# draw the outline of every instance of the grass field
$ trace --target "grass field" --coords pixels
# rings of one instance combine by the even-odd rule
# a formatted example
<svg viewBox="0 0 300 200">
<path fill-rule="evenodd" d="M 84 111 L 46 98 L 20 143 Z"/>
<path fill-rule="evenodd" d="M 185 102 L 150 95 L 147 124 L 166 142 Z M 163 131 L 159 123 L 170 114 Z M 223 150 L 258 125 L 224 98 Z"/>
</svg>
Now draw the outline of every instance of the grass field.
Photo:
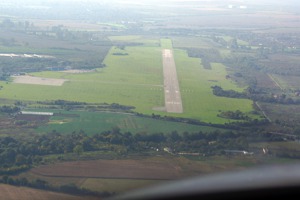
<svg viewBox="0 0 300 200">
<path fill-rule="evenodd" d="M 154 46 L 159 47 L 160 45 L 160 43 L 159 38 L 150 37 L 138 35 L 128 35 L 124 36 L 110 36 L 109 39 L 114 43 L 124 43 L 126 46 L 126 43 L 133 43 L 145 46 Z"/>
<path fill-rule="evenodd" d="M 168 39 L 162 39 L 160 40 L 161 48 L 164 49 L 173 49 L 173 47 L 172 40 Z"/>
<path fill-rule="evenodd" d="M 3 98 L 19 100 L 47 100 L 62 99 L 94 103 L 99 103 L 103 102 L 112 103 L 119 103 L 125 105 L 132 105 L 136 107 L 136 111 L 151 114 L 153 107 L 162 107 L 164 102 L 163 96 L 162 79 L 161 53 L 160 48 L 152 47 L 126 47 L 127 56 L 112 55 L 121 50 L 115 47 L 111 49 L 105 61 L 107 67 L 103 69 L 99 69 L 96 73 L 72 74 L 68 73 L 52 72 L 33 73 L 34 76 L 63 78 L 70 80 L 60 87 L 53 87 L 37 85 L 27 85 L 10 83 L 8 84 L 1 83 L 1 85 L 5 85 L 0 94 Z"/>
<path fill-rule="evenodd" d="M 212 41 L 210 39 L 202 37 L 173 37 L 172 40 L 173 40 L 173 44 L 174 48 L 212 48 Z"/>
<path fill-rule="evenodd" d="M 124 132 L 128 131 L 132 133 L 156 133 L 161 132 L 166 133 L 170 133 L 175 130 L 179 133 L 183 133 L 184 131 L 193 132 L 197 132 L 201 131 L 205 132 L 209 132 L 220 129 L 210 127 L 190 125 L 188 124 L 171 122 L 152 119 L 150 118 L 143 118 L 127 114 L 114 113 L 102 112 L 78 112 L 72 111 L 68 112 L 66 111 L 61 113 L 77 115 L 79 117 L 69 117 L 55 116 L 51 117 L 49 123 L 45 125 L 38 128 L 36 132 L 50 132 L 53 130 L 63 133 L 71 133 L 74 131 L 84 130 L 87 134 L 91 134 L 100 133 L 104 131 L 110 130 L 114 127 L 118 127 Z"/>
<path fill-rule="evenodd" d="M 227 120 L 216 117 L 220 110 L 222 111 L 233 110 L 239 110 L 243 112 L 248 112 L 252 110 L 252 101 L 243 99 L 236 99 L 220 97 L 217 97 L 212 94 L 211 86 L 217 85 L 221 87 L 226 90 L 231 89 L 239 91 L 243 90 L 243 88 L 239 88 L 233 83 L 229 80 L 226 79 L 227 72 L 225 66 L 219 63 L 211 63 L 212 69 L 208 70 L 204 69 L 200 64 L 200 60 L 197 58 L 189 58 L 185 51 L 179 50 L 175 50 L 175 60 L 177 67 L 177 69 L 183 102 L 183 106 L 185 111 L 183 115 L 187 116 L 194 118 L 199 118 L 203 121 L 219 123 L 223 123 L 229 120 Z"/>
<path fill-rule="evenodd" d="M 92 103 L 118 103 L 124 105 L 130 105 L 136 107 L 135 111 L 147 114 L 158 114 L 192 118 L 199 119 L 205 122 L 222 123 L 228 122 L 228 120 L 216 117 L 219 111 L 236 110 L 240 110 L 244 112 L 248 112 L 252 110 L 252 103 L 248 100 L 224 98 L 214 96 L 210 87 L 214 85 L 219 85 L 226 89 L 243 90 L 225 78 L 227 74 L 225 66 L 219 63 L 212 63 L 212 70 L 206 70 L 202 67 L 198 58 L 189 58 L 185 51 L 176 49 L 174 51 L 175 59 L 183 103 L 184 110 L 184 114 L 168 114 L 157 109 L 164 107 L 163 79 L 161 54 L 162 48 L 172 48 L 172 40 L 168 39 L 155 40 L 139 36 L 115 36 L 110 38 L 112 41 L 121 41 L 132 42 L 137 41 L 141 42 L 145 41 L 144 46 L 127 46 L 124 48 L 112 47 L 109 52 L 104 61 L 107 67 L 98 69 L 96 72 L 75 74 L 60 72 L 46 72 L 32 73 L 33 76 L 65 79 L 69 80 L 59 87 L 36 85 L 31 85 L 0 82 L 3 88 L 0 92 L 0 98 L 16 100 L 30 100 L 37 101 L 63 99 L 73 101 L 78 101 Z M 147 45 L 150 40 L 152 44 L 157 43 L 161 43 L 161 47 L 157 47 L 152 45 Z"/>
</svg>

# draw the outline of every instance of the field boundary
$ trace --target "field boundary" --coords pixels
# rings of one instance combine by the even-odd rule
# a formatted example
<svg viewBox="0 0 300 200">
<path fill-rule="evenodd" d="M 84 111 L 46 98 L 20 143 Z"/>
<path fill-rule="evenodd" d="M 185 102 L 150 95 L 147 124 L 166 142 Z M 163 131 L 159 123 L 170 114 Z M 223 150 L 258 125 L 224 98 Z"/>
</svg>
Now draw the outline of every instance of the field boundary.
<svg viewBox="0 0 300 200">
<path fill-rule="evenodd" d="M 274 82 L 276 86 L 280 88 L 282 90 L 284 90 L 280 85 L 271 74 L 268 74 L 268 75 L 273 82 Z"/>
</svg>

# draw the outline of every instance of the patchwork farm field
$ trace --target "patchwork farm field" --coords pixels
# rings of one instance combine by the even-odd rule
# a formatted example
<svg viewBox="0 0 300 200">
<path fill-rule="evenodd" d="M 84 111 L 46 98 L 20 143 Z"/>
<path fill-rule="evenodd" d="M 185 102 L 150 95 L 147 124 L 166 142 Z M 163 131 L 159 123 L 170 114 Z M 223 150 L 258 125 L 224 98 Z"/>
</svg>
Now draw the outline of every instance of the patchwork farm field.
<svg viewBox="0 0 300 200">
<path fill-rule="evenodd" d="M 220 123 L 228 122 L 230 120 L 217 117 L 217 115 L 220 111 L 239 110 L 246 113 L 252 111 L 252 102 L 248 100 L 217 97 L 212 94 L 211 86 L 219 85 L 226 89 L 231 89 L 241 91 L 234 83 L 226 79 L 226 66 L 219 63 L 212 63 L 212 69 L 208 70 L 204 69 L 199 58 L 190 58 L 184 50 L 174 49 L 174 53 L 183 105 L 184 114 L 172 114 L 164 112 L 164 93 L 163 78 L 162 59 L 161 52 L 163 47 L 173 48 L 171 39 L 151 39 L 138 36 L 121 37 L 111 37 L 112 42 L 118 42 L 122 41 L 129 42 L 144 42 L 142 46 L 129 46 L 121 47 L 115 46 L 111 48 L 104 61 L 106 67 L 100 68 L 93 72 L 82 73 L 54 72 L 47 71 L 29 74 L 32 76 L 47 78 L 51 78 L 67 80 L 62 86 L 56 87 L 44 85 L 36 85 L 20 84 L 13 82 L 4 83 L 0 82 L 3 87 L 0 93 L 0 98 L 15 100 L 39 101 L 63 99 L 70 101 L 77 101 L 91 103 L 116 103 L 135 107 L 134 111 L 150 115 L 155 114 L 198 119 L 205 122 Z M 153 45 L 161 43 L 162 48 Z"/>
</svg>

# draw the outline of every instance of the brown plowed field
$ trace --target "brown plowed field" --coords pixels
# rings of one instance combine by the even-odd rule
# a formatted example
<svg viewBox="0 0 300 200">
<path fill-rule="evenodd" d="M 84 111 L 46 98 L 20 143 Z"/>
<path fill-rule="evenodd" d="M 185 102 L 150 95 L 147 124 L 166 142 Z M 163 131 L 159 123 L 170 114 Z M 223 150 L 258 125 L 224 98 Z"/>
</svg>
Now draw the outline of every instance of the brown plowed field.
<svg viewBox="0 0 300 200">
<path fill-rule="evenodd" d="M 38 175 L 54 177 L 69 177 L 92 178 L 101 178 L 124 179 L 151 179 L 164 180 L 175 179 L 183 176 L 182 168 L 178 165 L 166 162 L 166 163 L 158 161 L 152 160 L 92 160 L 90 161 L 86 161 L 66 162 L 60 163 L 44 166 L 40 166 L 31 170 L 31 172 Z"/>
<path fill-rule="evenodd" d="M 0 184 L 0 199 L 11 200 L 54 200 L 52 199 L 59 200 L 84 200 L 87 198 L 85 197 L 79 197 L 65 194 L 52 192 L 22 187 L 11 186 L 11 185 Z M 93 197 L 92 199 L 96 199 L 98 199 Z M 89 196 L 88 199 L 91 199 Z"/>
</svg>

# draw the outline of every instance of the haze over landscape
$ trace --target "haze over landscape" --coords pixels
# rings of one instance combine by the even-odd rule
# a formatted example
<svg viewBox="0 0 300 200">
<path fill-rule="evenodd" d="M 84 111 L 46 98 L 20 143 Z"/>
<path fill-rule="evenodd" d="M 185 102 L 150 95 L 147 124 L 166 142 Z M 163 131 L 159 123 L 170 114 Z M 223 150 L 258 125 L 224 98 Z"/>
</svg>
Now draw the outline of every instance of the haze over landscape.
<svg viewBox="0 0 300 200">
<path fill-rule="evenodd" d="M 126 0 L 23 0 L 1 0 L 0 6 L 0 195 L 12 199 L 38 199 L 41 195 L 48 199 L 55 197 L 68 199 L 103 198 L 152 185 L 161 184 L 174 180 L 231 170 L 242 170 L 252 167 L 275 163 L 289 163 L 299 160 L 300 111 L 300 2 L 296 0 L 188 0 L 144 0 L 140 1 Z"/>
</svg>

